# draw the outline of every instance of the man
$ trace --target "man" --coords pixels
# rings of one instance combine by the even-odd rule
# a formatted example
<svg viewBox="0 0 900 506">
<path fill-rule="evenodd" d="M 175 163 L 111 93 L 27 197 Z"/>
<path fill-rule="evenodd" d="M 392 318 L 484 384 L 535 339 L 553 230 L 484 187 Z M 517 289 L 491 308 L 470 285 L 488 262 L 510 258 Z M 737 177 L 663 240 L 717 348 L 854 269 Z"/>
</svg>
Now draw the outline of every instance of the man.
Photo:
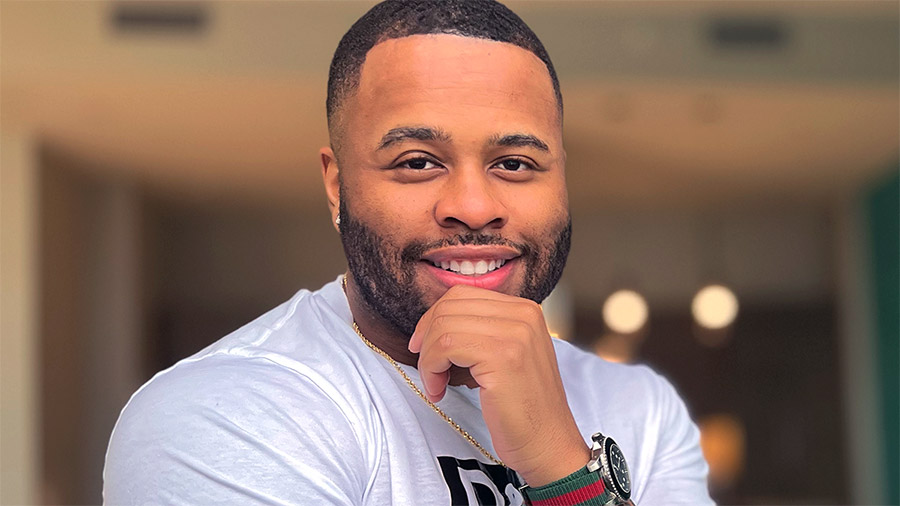
<svg viewBox="0 0 900 506">
<path fill-rule="evenodd" d="M 570 230 L 562 137 L 562 101 L 552 64 L 539 40 L 515 14 L 491 0 L 397 1 L 379 3 L 341 39 L 330 70 L 327 107 L 331 145 L 320 152 L 327 200 L 347 257 L 350 272 L 316 292 L 301 291 L 285 304 L 152 379 L 128 402 L 112 435 L 105 470 L 104 499 L 111 504 L 182 503 L 347 504 L 573 504 L 681 504 L 707 504 L 706 467 L 698 446 L 698 433 L 672 386 L 646 368 L 610 364 L 549 337 L 539 304 L 559 281 L 569 248 Z"/>
</svg>

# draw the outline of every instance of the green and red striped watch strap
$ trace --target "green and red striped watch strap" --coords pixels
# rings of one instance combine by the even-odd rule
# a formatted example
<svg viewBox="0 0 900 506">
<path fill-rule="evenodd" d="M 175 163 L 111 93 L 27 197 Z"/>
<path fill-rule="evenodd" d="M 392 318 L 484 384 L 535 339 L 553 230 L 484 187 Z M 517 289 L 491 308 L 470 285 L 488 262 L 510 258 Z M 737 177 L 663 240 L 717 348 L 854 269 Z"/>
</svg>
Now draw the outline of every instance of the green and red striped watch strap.
<svg viewBox="0 0 900 506">
<path fill-rule="evenodd" d="M 604 505 L 616 497 L 605 487 L 598 472 L 589 472 L 586 468 L 582 468 L 568 476 L 546 485 L 535 488 L 525 488 L 525 494 L 533 506 L 571 506 L 582 505 L 587 506 Z"/>
</svg>

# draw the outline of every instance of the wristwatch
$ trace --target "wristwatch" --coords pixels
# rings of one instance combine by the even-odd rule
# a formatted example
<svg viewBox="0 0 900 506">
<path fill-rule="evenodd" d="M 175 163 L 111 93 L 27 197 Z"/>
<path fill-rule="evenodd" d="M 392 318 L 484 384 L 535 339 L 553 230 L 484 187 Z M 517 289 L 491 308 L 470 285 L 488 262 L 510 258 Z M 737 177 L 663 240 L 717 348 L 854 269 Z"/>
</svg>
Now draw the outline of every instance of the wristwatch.
<svg viewBox="0 0 900 506">
<path fill-rule="evenodd" d="M 591 458 L 586 467 L 588 472 L 598 472 L 607 490 L 615 496 L 615 500 L 610 503 L 615 504 L 630 504 L 631 488 L 631 480 L 625 458 L 619 447 L 613 439 L 598 432 L 592 435 Z"/>
<path fill-rule="evenodd" d="M 620 449 L 613 439 L 598 432 L 592 436 L 591 457 L 587 465 L 567 476 L 548 484 L 535 488 L 523 484 L 519 489 L 525 497 L 527 504 L 543 506 L 550 506 L 564 504 L 587 504 L 607 506 L 635 506 L 631 499 L 631 481 L 627 465 Z"/>
</svg>

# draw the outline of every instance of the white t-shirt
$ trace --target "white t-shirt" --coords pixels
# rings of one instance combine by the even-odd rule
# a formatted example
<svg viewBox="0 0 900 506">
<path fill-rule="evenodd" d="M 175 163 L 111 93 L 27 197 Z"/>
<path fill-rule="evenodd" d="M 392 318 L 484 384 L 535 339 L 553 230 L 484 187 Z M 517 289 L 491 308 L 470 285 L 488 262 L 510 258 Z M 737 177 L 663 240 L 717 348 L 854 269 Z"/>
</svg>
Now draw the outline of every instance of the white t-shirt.
<svg viewBox="0 0 900 506">
<path fill-rule="evenodd" d="M 352 315 L 338 279 L 316 292 L 301 291 L 285 303 L 191 357 L 158 374 L 136 392 L 124 408 L 112 434 L 106 458 L 103 493 L 105 504 L 306 504 L 375 505 L 522 504 L 513 473 L 492 464 L 411 390 L 391 364 L 368 348 L 351 328 Z M 698 431 L 670 383 L 646 367 L 612 364 L 556 339 L 554 344 L 569 404 L 586 443 L 598 431 L 615 438 L 628 461 L 636 505 L 711 504 L 706 487 L 707 467 L 698 444 Z M 439 406 L 493 454 L 490 436 L 481 416 L 478 390 L 451 386 Z M 404 366 L 407 375 L 421 385 L 416 369 Z"/>
</svg>

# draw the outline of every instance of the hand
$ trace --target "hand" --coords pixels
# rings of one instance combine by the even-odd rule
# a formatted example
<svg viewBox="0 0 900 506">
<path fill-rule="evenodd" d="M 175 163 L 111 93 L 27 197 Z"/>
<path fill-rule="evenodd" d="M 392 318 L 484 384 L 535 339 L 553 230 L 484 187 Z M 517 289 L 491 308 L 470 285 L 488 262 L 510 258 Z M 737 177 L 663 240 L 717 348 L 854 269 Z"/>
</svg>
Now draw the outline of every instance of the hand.
<svg viewBox="0 0 900 506">
<path fill-rule="evenodd" d="M 409 343 L 410 352 L 419 353 L 418 370 L 424 384 L 425 393 L 432 402 L 438 402 L 445 394 L 451 366 L 466 367 L 479 388 L 483 415 L 498 457 L 521 475 L 530 486 L 537 487 L 567 476 L 585 465 L 590 458 L 590 450 L 582 439 L 568 405 L 557 365 L 555 353 L 540 306 L 532 301 L 466 285 L 455 285 L 422 316 Z"/>
</svg>

